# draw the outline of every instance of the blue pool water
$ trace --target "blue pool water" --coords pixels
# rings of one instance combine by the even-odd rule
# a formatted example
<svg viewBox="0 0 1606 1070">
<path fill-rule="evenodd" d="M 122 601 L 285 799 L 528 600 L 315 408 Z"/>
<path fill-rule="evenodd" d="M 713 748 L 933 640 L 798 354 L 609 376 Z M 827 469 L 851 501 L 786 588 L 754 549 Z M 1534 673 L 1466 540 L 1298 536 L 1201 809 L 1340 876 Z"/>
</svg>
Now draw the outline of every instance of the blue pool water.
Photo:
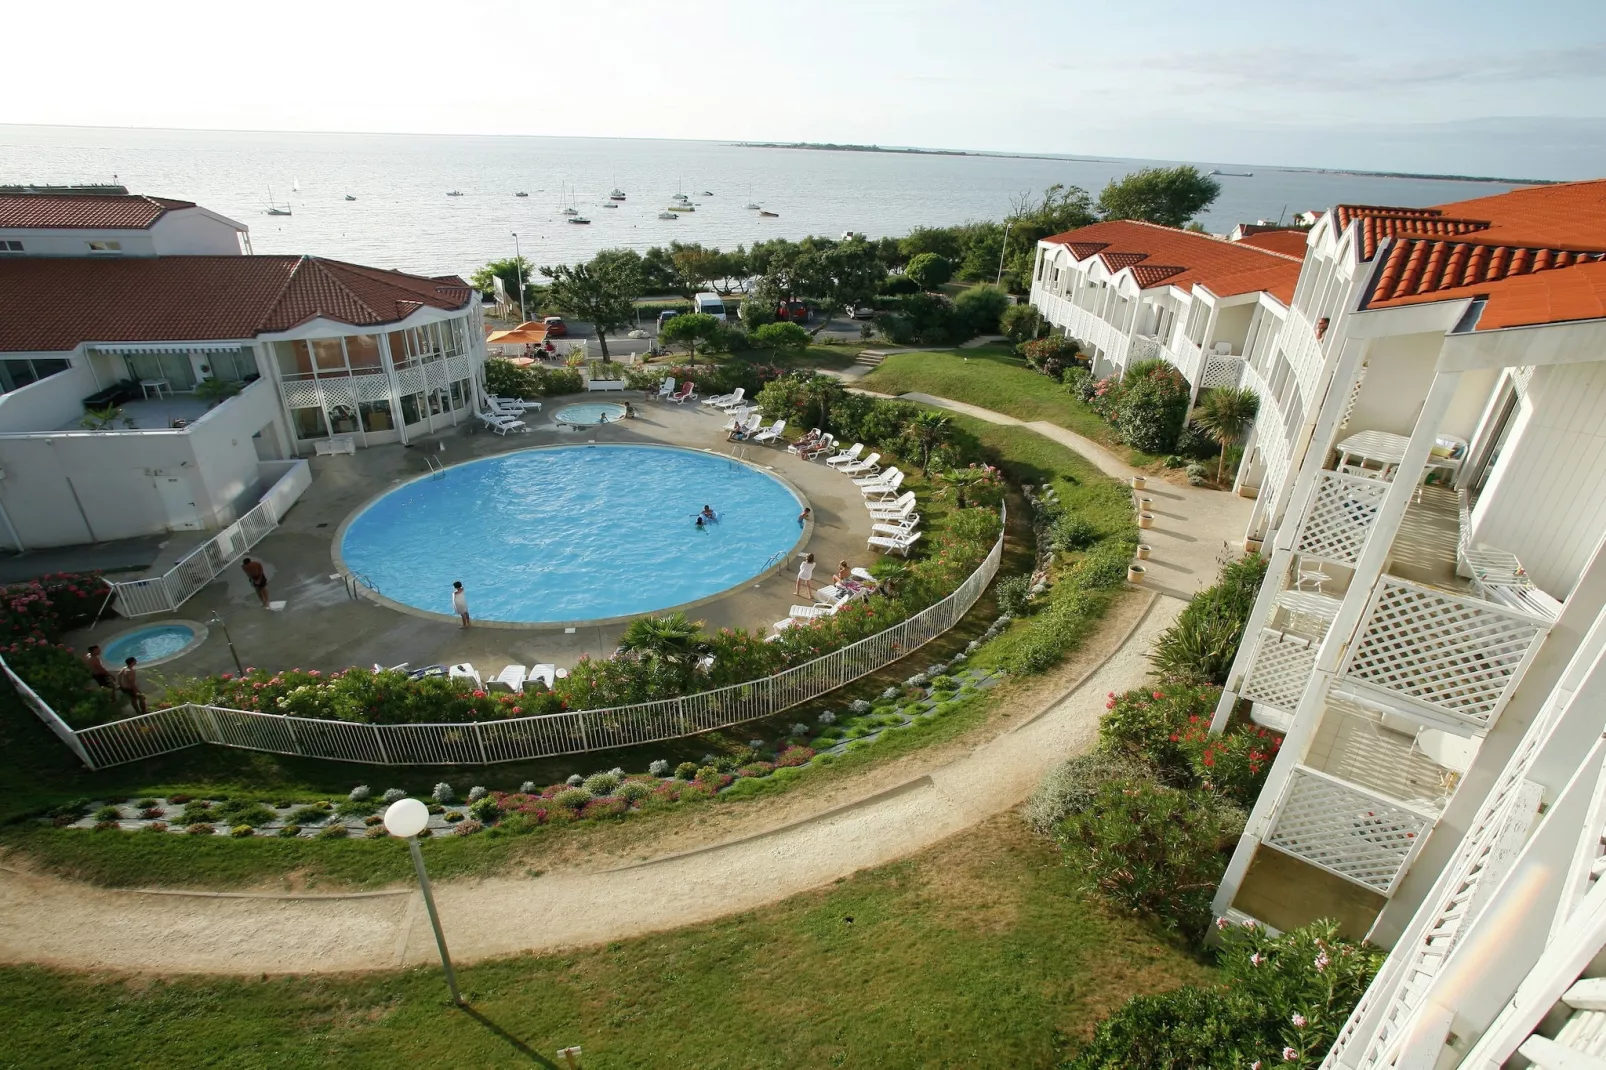
<svg viewBox="0 0 1606 1070">
<path fill-rule="evenodd" d="M 119 636 L 105 645 L 102 652 L 103 663 L 111 667 L 121 666 L 129 656 L 135 657 L 142 664 L 176 654 L 195 639 L 196 633 L 192 626 L 176 624 L 160 624 L 137 629 Z"/>
<path fill-rule="evenodd" d="M 624 419 L 625 411 L 623 404 L 613 403 L 581 403 L 564 406 L 553 415 L 558 422 L 573 424 L 598 424 L 605 414 L 609 423 Z"/>
<path fill-rule="evenodd" d="M 427 611 L 450 615 L 452 582 L 462 580 L 474 618 L 507 622 L 577 621 L 645 613 L 696 600 L 730 588 L 758 574 L 774 554 L 788 552 L 799 539 L 800 499 L 780 481 L 725 457 L 673 447 L 586 445 L 518 451 L 449 468 L 442 479 L 419 478 L 379 498 L 349 522 L 339 548 L 346 565 L 369 579 L 384 597 Z M 712 505 L 720 521 L 697 529 L 693 519 L 704 504 Z"/>
</svg>

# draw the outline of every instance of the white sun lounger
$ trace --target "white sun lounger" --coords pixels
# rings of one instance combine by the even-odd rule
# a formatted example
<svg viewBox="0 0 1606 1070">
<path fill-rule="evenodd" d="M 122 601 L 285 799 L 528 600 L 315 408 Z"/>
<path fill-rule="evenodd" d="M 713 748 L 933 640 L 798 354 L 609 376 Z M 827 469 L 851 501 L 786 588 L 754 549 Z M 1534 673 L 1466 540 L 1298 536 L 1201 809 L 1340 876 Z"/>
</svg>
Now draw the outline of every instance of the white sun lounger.
<svg viewBox="0 0 1606 1070">
<path fill-rule="evenodd" d="M 488 427 L 500 435 L 505 435 L 513 431 L 527 431 L 529 426 L 522 420 L 499 414 L 488 412 L 478 412 L 478 417 Z"/>
<path fill-rule="evenodd" d="M 518 398 L 512 398 L 500 396 L 489 396 L 487 400 L 494 409 L 509 411 L 517 413 L 531 410 L 540 411 L 543 407 L 540 401 Z"/>
<path fill-rule="evenodd" d="M 854 478 L 852 482 L 861 487 L 869 487 L 889 482 L 902 472 L 900 468 L 893 467 L 877 474 Z"/>
<path fill-rule="evenodd" d="M 914 491 L 908 491 L 891 503 L 866 500 L 865 505 L 872 518 L 876 520 L 900 520 L 912 514 L 916 504 L 916 497 Z"/>
<path fill-rule="evenodd" d="M 515 664 L 507 666 L 492 679 L 490 683 L 504 686 L 509 690 L 515 693 L 522 693 L 528 675 L 523 665 Z"/>
<path fill-rule="evenodd" d="M 850 475 L 859 475 L 867 473 L 876 473 L 880 471 L 879 461 L 881 454 L 872 452 L 867 458 L 841 466 L 840 471 Z"/>
<path fill-rule="evenodd" d="M 731 419 L 726 422 L 723 426 L 723 430 L 733 430 L 738 421 L 746 425 L 750 418 L 754 416 L 758 410 L 756 408 L 744 408 L 735 410 L 731 410 Z"/>
<path fill-rule="evenodd" d="M 660 384 L 659 388 L 655 396 L 657 400 L 666 400 L 675 393 L 676 385 L 676 380 L 672 377 L 666 377 Z"/>
<path fill-rule="evenodd" d="M 752 441 L 759 443 L 778 441 L 786 426 L 786 420 L 778 419 L 767 429 L 760 431 L 752 437 Z"/>
<path fill-rule="evenodd" d="M 742 405 L 745 394 L 745 388 L 738 387 L 735 391 L 713 402 L 714 406 L 728 411 Z"/>
<path fill-rule="evenodd" d="M 877 522 L 872 525 L 872 533 L 896 536 L 906 535 L 916 530 L 919 524 L 918 514 L 912 514 L 910 519 L 902 522 Z"/>
<path fill-rule="evenodd" d="M 852 446 L 826 459 L 826 465 L 834 467 L 845 465 L 857 461 L 864 449 L 863 443 L 855 442 Z"/>
<path fill-rule="evenodd" d="M 718 406 L 729 400 L 735 395 L 732 392 L 703 398 L 701 404 L 709 406 Z"/>
<path fill-rule="evenodd" d="M 471 680 L 476 688 L 483 688 L 483 683 L 480 674 L 471 663 L 460 663 L 449 667 L 448 673 L 450 678 Z"/>
<path fill-rule="evenodd" d="M 544 685 L 547 690 L 551 690 L 554 686 L 559 672 L 554 664 L 548 663 L 530 665 L 527 682 L 539 682 Z"/>
<path fill-rule="evenodd" d="M 872 535 L 868 540 L 868 546 L 884 551 L 896 551 L 902 556 L 907 557 L 909 549 L 920 539 L 922 532 L 914 531 L 906 535 L 898 536 Z"/>
<path fill-rule="evenodd" d="M 895 477 L 886 482 L 873 485 L 861 486 L 861 491 L 867 499 L 882 500 L 890 500 L 896 498 L 904 477 L 902 471 L 896 473 Z"/>
<path fill-rule="evenodd" d="M 795 450 L 798 456 L 806 460 L 815 460 L 833 451 L 835 447 L 835 439 L 833 435 L 827 433 L 822 435 L 819 441 L 813 446 L 802 449 L 797 449 L 789 446 L 789 451 Z"/>
</svg>

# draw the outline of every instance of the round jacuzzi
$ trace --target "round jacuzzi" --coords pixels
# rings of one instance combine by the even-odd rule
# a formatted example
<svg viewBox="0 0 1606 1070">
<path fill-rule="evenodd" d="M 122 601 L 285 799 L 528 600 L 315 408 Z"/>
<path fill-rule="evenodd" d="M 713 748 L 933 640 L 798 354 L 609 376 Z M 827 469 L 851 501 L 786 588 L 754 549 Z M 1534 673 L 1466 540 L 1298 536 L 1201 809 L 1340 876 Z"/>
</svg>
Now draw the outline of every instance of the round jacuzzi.
<svg viewBox="0 0 1606 1070">
<path fill-rule="evenodd" d="M 625 406 L 620 403 L 578 403 L 565 406 L 555 412 L 554 418 L 557 423 L 578 426 L 588 426 L 606 423 L 614 423 L 624 419 L 626 414 Z"/>
<path fill-rule="evenodd" d="M 124 664 L 128 657 L 135 657 L 140 666 L 149 666 L 175 659 L 188 653 L 207 639 L 207 630 L 204 625 L 192 621 L 170 620 L 139 626 L 115 635 L 102 643 L 102 662 L 114 669 Z"/>
<path fill-rule="evenodd" d="M 520 450 L 449 467 L 442 478 L 421 477 L 380 496 L 349 519 L 336 537 L 337 559 L 390 603 L 451 617 L 453 581 L 463 581 L 472 617 L 488 622 L 546 624 L 610 620 L 688 605 L 732 589 L 789 557 L 804 533 L 797 519 L 805 503 L 787 484 L 760 469 L 717 453 L 665 446 L 592 444 Z M 712 506 L 716 521 L 696 523 L 703 506 Z"/>
</svg>

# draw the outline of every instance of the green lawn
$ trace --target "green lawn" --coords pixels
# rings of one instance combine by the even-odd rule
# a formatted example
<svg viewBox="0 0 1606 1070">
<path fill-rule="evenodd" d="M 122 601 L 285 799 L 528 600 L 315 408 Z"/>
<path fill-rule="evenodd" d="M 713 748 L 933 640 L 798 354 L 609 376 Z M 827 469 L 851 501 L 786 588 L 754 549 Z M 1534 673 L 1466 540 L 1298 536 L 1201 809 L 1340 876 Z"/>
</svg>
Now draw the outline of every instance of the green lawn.
<svg viewBox="0 0 1606 1070">
<path fill-rule="evenodd" d="M 1132 449 L 1119 441 L 1111 427 L 1093 410 L 1070 395 L 1061 384 L 1032 370 L 1006 346 L 991 345 L 965 350 L 917 352 L 891 356 L 855 385 L 864 389 L 892 395 L 917 392 L 964 402 L 1026 420 L 1051 422 L 1103 444 L 1138 468 L 1157 463 L 1161 457 Z"/>
<path fill-rule="evenodd" d="M 243 1067 L 552 1066 L 559 1047 L 580 1045 L 586 1070 L 631 1068 L 908 1067 L 1049 1067 L 1091 1033 L 1092 1025 L 1130 995 L 1211 981 L 1212 971 L 1135 920 L 1114 916 L 1077 893 L 1053 843 L 1030 833 L 1016 815 L 1007 813 L 917 856 L 753 912 L 703 925 L 563 954 L 516 957 L 459 969 L 471 1010 L 451 1008 L 437 967 L 332 978 L 234 979 L 211 977 L 170 980 L 67 973 L 32 967 L 0 968 L 0 1013 L 8 1020 L 6 1066 Z"/>
</svg>

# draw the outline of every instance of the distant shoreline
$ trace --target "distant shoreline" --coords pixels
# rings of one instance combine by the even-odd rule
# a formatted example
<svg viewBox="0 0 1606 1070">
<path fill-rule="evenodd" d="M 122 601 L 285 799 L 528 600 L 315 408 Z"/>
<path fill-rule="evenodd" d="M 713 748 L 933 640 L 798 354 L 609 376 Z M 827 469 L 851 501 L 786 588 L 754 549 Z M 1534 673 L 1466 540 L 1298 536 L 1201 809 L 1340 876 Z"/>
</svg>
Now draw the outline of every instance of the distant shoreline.
<svg viewBox="0 0 1606 1070">
<path fill-rule="evenodd" d="M 734 142 L 733 147 L 771 148 L 801 150 L 1016 159 L 1059 161 L 1127 163 L 1106 157 L 1069 156 L 961 150 L 886 147 L 875 145 L 797 142 L 787 143 L 761 142 Z M 1325 174 L 1417 180 L 1430 180 L 1519 185 L 1541 185 L 1558 184 L 1563 180 L 1365 170 L 1358 169 L 1270 166 L 1266 170 L 1290 173 Z"/>
</svg>

